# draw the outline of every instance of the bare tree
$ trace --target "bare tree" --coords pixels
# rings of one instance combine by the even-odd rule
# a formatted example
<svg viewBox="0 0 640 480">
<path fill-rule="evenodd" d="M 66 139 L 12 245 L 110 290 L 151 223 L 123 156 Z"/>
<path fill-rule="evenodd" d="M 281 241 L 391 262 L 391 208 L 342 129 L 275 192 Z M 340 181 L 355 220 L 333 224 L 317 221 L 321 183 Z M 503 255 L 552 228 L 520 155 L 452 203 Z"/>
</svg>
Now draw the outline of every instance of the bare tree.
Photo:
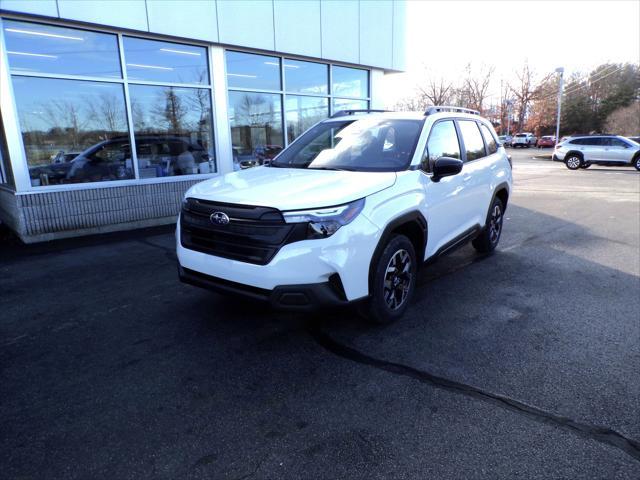
<svg viewBox="0 0 640 480">
<path fill-rule="evenodd" d="M 549 80 L 550 76 L 545 77 L 537 86 L 535 82 L 535 74 L 529 67 L 528 63 L 525 63 L 520 71 L 516 73 L 517 81 L 509 86 L 511 94 L 515 97 L 518 114 L 518 127 L 523 128 L 531 103 L 539 94 L 538 86 L 543 84 Z"/>
<path fill-rule="evenodd" d="M 476 69 L 469 62 L 465 70 L 466 74 L 460 89 L 460 97 L 465 107 L 483 112 L 484 104 L 488 96 L 488 91 L 490 84 L 492 75 L 496 67 L 483 65 Z"/>
<path fill-rule="evenodd" d="M 423 103 L 427 105 L 446 105 L 450 103 L 454 89 L 453 84 L 442 77 L 437 79 L 433 78 L 425 82 L 424 86 L 418 86 L 417 90 Z"/>
<path fill-rule="evenodd" d="M 622 135 L 636 135 L 640 130 L 640 101 L 636 101 L 627 106 L 619 108 L 610 114 L 607 118 L 605 124 L 606 131 Z"/>
</svg>

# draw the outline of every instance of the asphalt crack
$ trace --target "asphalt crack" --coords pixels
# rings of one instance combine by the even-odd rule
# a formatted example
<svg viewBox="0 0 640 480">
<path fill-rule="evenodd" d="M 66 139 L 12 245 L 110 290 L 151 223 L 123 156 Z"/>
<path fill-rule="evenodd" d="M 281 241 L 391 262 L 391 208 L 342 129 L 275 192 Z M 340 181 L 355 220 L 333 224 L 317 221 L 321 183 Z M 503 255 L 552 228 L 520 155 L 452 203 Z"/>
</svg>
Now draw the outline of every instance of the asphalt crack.
<svg viewBox="0 0 640 480">
<path fill-rule="evenodd" d="M 339 357 L 397 375 L 407 377 L 433 386 L 487 402 L 528 417 L 540 422 L 553 425 L 567 430 L 573 433 L 619 449 L 636 460 L 640 462 L 640 442 L 633 440 L 610 428 L 580 422 L 570 418 L 556 414 L 497 393 L 487 391 L 475 386 L 466 384 L 442 377 L 410 366 L 373 357 L 347 345 L 342 344 L 323 331 L 317 323 L 312 325 L 308 331 L 314 340 L 323 348 Z"/>
</svg>

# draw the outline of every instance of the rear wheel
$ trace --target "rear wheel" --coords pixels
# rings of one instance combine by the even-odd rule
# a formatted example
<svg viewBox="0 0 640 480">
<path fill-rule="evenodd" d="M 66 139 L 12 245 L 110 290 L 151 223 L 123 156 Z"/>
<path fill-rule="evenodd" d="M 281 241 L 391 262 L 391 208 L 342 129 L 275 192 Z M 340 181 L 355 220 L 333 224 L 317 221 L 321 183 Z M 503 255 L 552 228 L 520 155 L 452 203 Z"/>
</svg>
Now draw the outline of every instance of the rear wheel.
<svg viewBox="0 0 640 480">
<path fill-rule="evenodd" d="M 472 242 L 473 247 L 480 253 L 490 253 L 496 248 L 499 242 L 502 230 L 504 210 L 504 206 L 502 202 L 499 198 L 495 198 L 491 206 L 487 216 L 485 227 L 479 235 Z"/>
<path fill-rule="evenodd" d="M 579 169 L 582 163 L 582 158 L 576 154 L 571 154 L 566 157 L 565 162 L 567 168 L 571 170 L 575 170 Z"/>
<path fill-rule="evenodd" d="M 636 170 L 640 171 L 640 155 L 638 155 L 634 158 L 633 163 L 633 164 Z"/>
<path fill-rule="evenodd" d="M 371 280 L 371 295 L 367 302 L 361 306 L 360 313 L 371 322 L 377 324 L 386 324 L 394 322 L 404 314 L 415 289 L 417 269 L 417 263 L 414 246 L 410 240 L 404 235 L 395 235 L 390 239 L 376 263 Z"/>
</svg>

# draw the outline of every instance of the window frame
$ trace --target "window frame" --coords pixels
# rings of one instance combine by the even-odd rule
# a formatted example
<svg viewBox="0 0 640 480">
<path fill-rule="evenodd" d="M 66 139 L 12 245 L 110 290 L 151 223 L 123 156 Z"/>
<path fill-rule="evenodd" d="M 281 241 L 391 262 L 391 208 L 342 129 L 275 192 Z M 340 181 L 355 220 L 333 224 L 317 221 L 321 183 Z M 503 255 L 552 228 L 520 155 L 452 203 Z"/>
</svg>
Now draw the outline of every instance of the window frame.
<svg viewBox="0 0 640 480">
<path fill-rule="evenodd" d="M 214 45 L 201 41 L 184 41 L 151 33 L 137 32 L 130 32 L 120 29 L 101 26 L 89 27 L 59 19 L 51 20 L 35 19 L 27 15 L 1 12 L 0 20 L 0 83 L 5 91 L 0 97 L 1 109 L 5 125 L 9 119 L 16 124 L 17 138 L 10 138 L 7 134 L 7 145 L 13 172 L 14 188 L 17 193 L 33 194 L 59 191 L 82 190 L 185 181 L 202 180 L 219 175 L 221 171 L 220 158 L 224 154 L 219 143 L 214 76 Z M 114 83 L 122 85 L 124 90 L 125 111 L 132 154 L 134 177 L 130 179 L 34 186 L 31 182 L 27 157 L 15 99 L 12 78 L 16 76 Z M 216 163 L 216 172 L 209 173 L 147 178 L 140 178 L 130 98 L 129 85 L 141 85 L 206 89 L 210 92 L 209 96 L 211 105 L 211 132 Z M 8 20 L 40 25 L 72 28 L 77 30 L 116 35 L 122 78 L 113 78 L 32 72 L 12 72 L 9 64 L 4 35 L 4 20 Z M 129 80 L 127 74 L 123 39 L 125 36 L 189 46 L 205 47 L 209 82 L 206 84 L 177 83 L 135 80 Z"/>
<path fill-rule="evenodd" d="M 420 161 L 416 168 L 426 175 L 430 176 L 434 173 L 423 168 L 425 154 L 428 154 L 428 147 L 431 136 L 435 126 L 439 123 L 449 121 L 453 123 L 455 132 L 457 137 L 460 154 L 460 160 L 466 163 L 466 151 L 463 146 L 461 135 L 461 133 L 457 124 L 455 117 L 447 117 L 436 120 L 431 126 L 425 144 L 424 150 L 421 157 L 420 156 Z"/>
<path fill-rule="evenodd" d="M 224 49 L 225 72 L 224 73 L 227 93 L 233 91 L 239 91 L 257 93 L 279 94 L 281 97 L 282 113 L 281 111 L 283 139 L 283 149 L 287 147 L 292 143 L 288 140 L 286 132 L 286 117 L 285 104 L 287 96 L 301 96 L 328 99 L 328 119 L 338 110 L 334 109 L 333 103 L 334 99 L 355 100 L 359 100 L 366 101 L 368 108 L 371 108 L 372 74 L 372 70 L 361 66 L 355 66 L 333 62 L 325 62 L 296 57 L 292 55 L 282 55 L 257 52 L 248 48 L 236 47 Z M 280 59 L 280 81 L 281 89 L 277 90 L 263 89 L 257 89 L 229 86 L 227 80 L 226 64 L 227 52 L 237 52 L 241 53 L 274 57 Z M 328 67 L 327 89 L 327 94 L 300 93 L 293 91 L 288 91 L 286 86 L 285 65 L 287 60 L 325 65 Z M 333 94 L 333 66 L 345 68 L 350 68 L 360 70 L 364 70 L 367 74 L 367 97 L 359 97 L 337 96 Z"/>
<path fill-rule="evenodd" d="M 482 133 L 479 125 L 480 121 L 473 119 L 468 119 L 456 118 L 455 120 L 457 125 L 460 138 L 463 146 L 464 152 L 464 159 L 463 161 L 465 164 L 481 160 L 489 156 L 487 148 L 486 142 Z M 466 145 L 464 141 L 464 136 L 462 135 L 462 131 L 460 127 L 459 122 L 463 122 L 467 121 L 475 124 L 479 134 L 482 140 L 484 148 L 484 155 L 480 157 L 470 160 L 468 160 L 467 155 L 467 150 Z"/>
</svg>

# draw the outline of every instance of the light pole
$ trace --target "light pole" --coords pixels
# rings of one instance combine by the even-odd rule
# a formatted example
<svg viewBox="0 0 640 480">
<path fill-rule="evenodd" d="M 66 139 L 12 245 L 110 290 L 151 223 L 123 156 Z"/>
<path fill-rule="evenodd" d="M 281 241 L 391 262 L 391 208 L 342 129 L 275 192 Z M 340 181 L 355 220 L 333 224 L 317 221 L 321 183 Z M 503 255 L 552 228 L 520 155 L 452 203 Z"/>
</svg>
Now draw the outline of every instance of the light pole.
<svg viewBox="0 0 640 480">
<path fill-rule="evenodd" d="M 559 84 L 557 106 L 557 114 L 556 137 L 556 144 L 559 143 L 560 137 L 559 138 L 560 127 L 561 105 L 562 97 L 563 83 L 563 79 L 564 67 L 557 67 L 555 72 L 559 73 L 560 79 Z"/>
<path fill-rule="evenodd" d="M 507 131 L 507 135 L 511 135 L 510 133 L 511 113 L 511 108 L 513 103 L 511 100 L 507 100 L 507 118 L 508 122 Z"/>
</svg>

